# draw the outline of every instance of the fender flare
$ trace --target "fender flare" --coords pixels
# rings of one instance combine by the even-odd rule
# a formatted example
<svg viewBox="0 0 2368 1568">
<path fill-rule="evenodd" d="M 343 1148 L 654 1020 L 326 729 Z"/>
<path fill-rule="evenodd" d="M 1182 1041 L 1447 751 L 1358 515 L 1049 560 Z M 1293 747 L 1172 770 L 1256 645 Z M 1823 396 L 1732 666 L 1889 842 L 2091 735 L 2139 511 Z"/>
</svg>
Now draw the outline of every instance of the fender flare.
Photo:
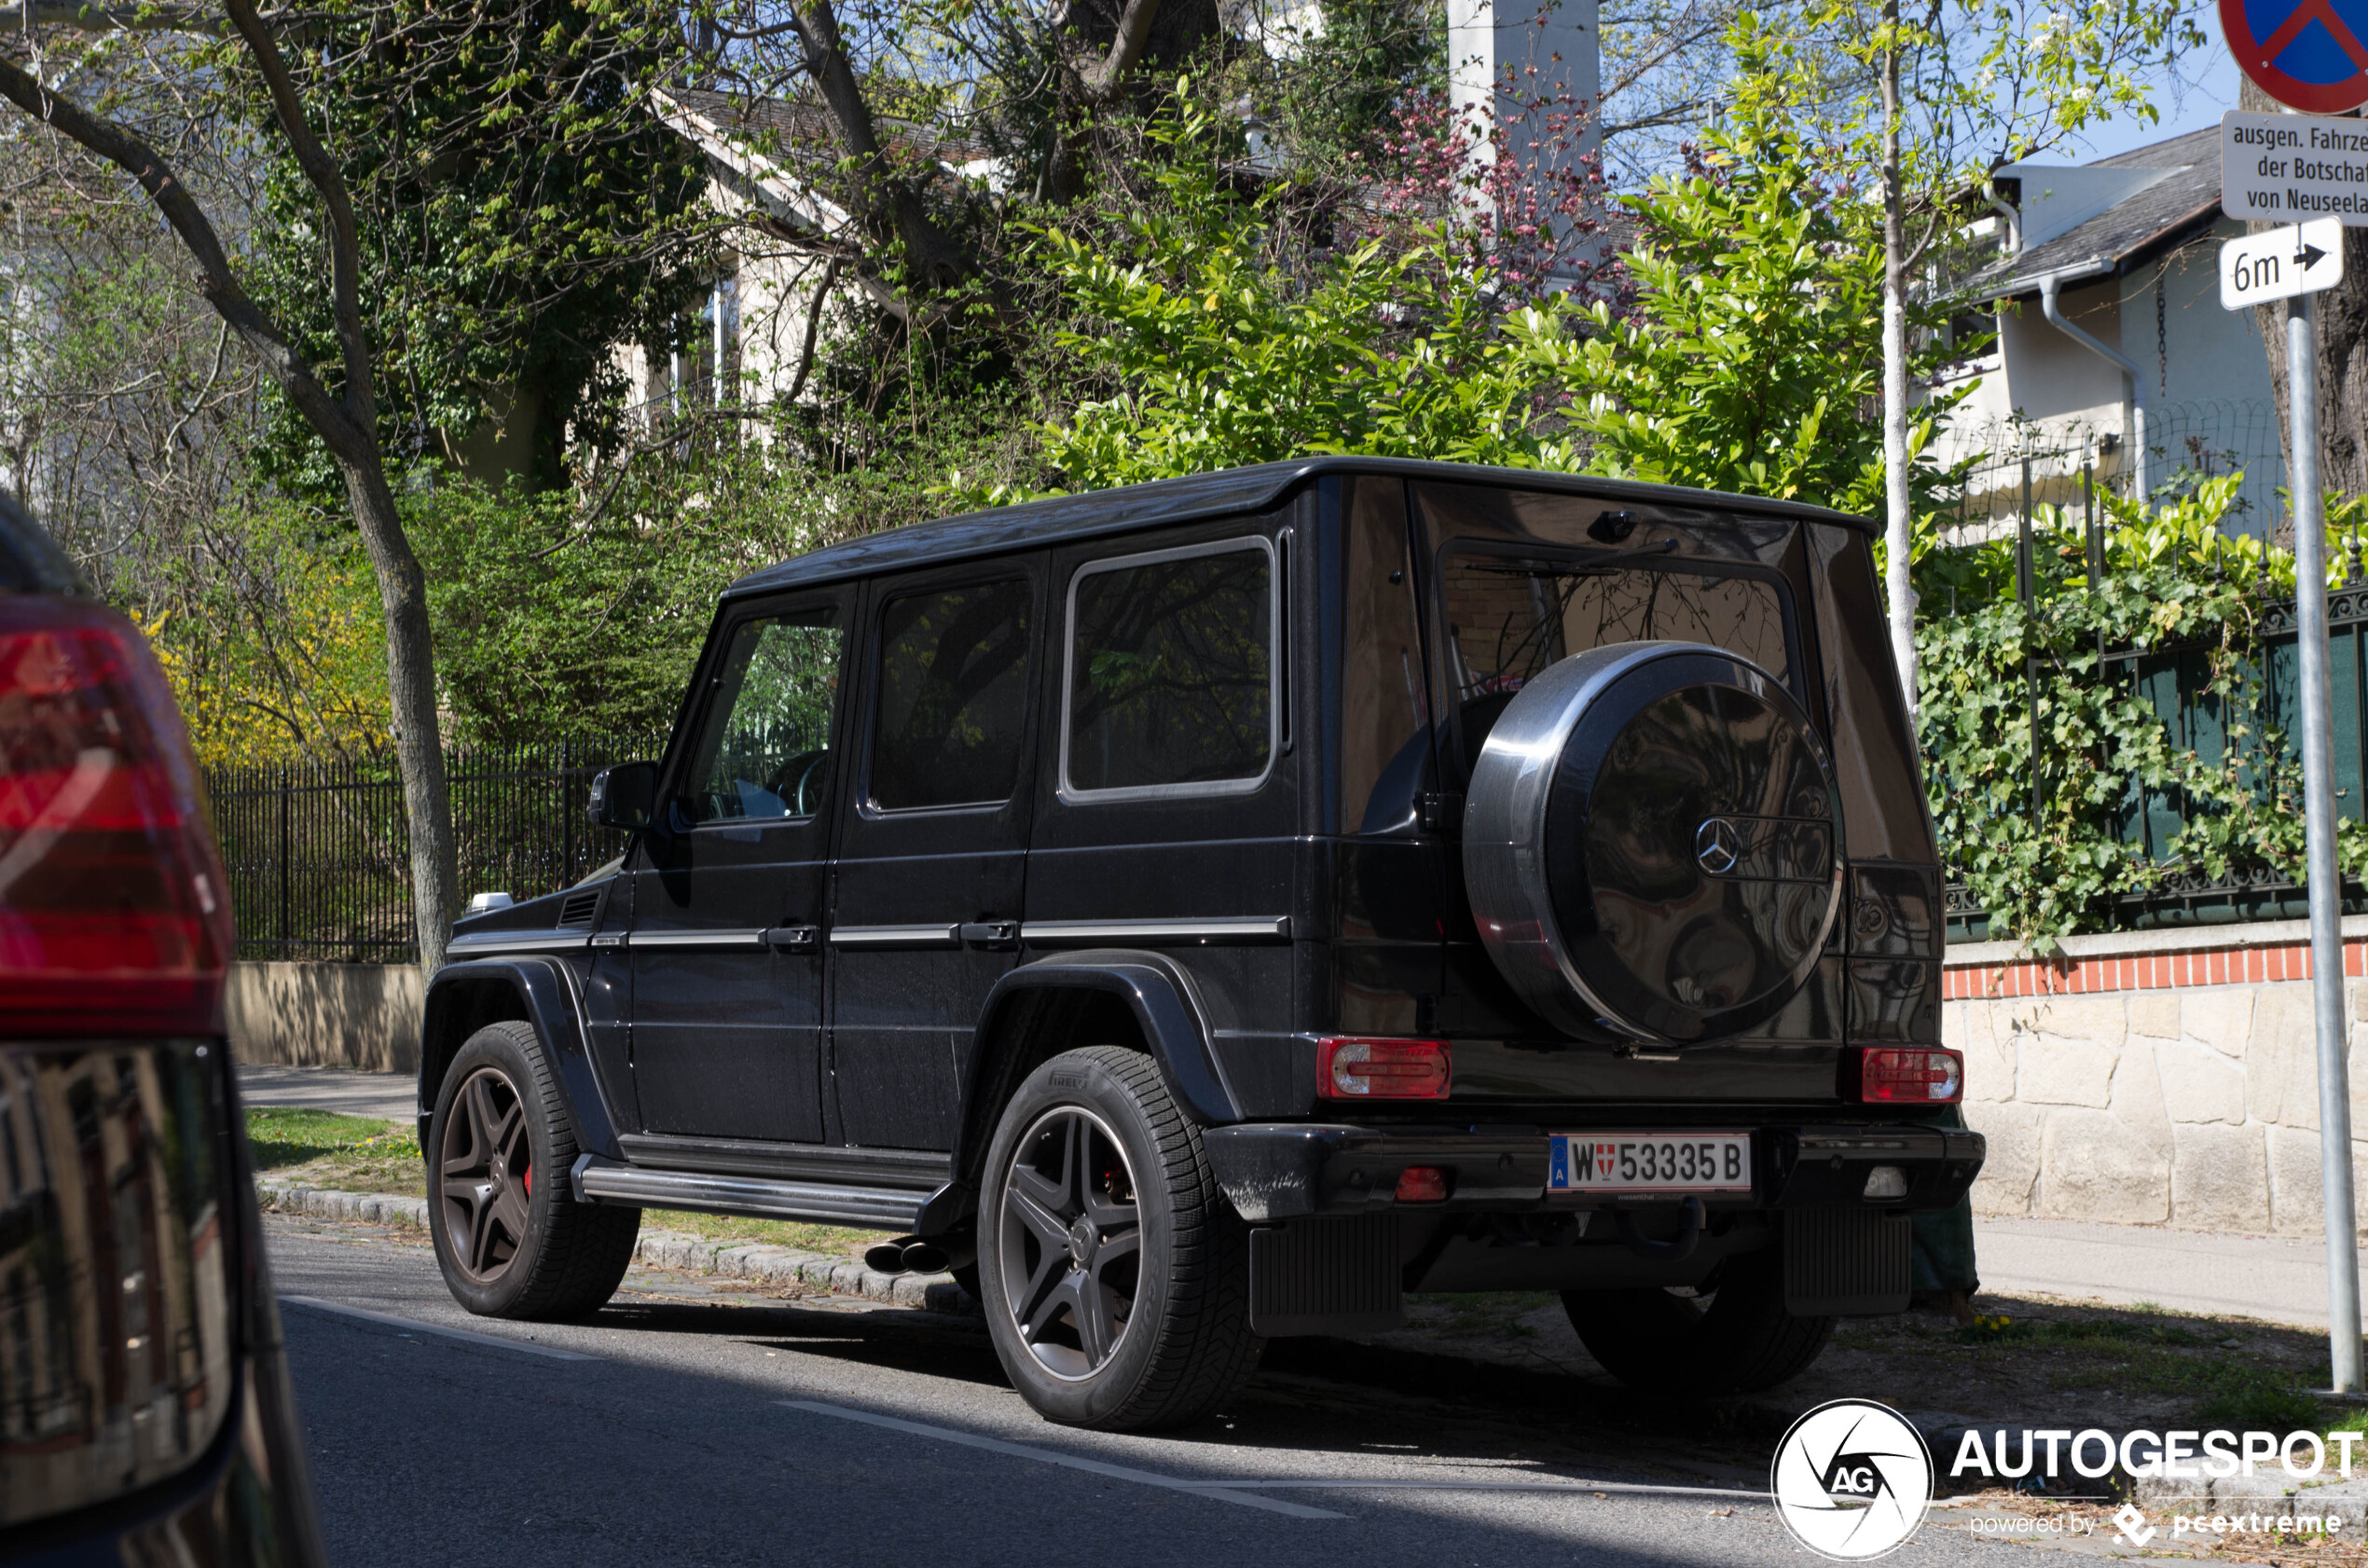
<svg viewBox="0 0 2368 1568">
<path fill-rule="evenodd" d="M 541 956 L 477 959 L 447 965 L 431 978 L 424 999 L 420 1038 L 418 1124 L 423 1148 L 445 1066 L 464 1039 L 486 1022 L 521 1013 L 535 1030 L 559 1076 L 580 1150 L 621 1158 L 613 1124 L 599 1087 L 582 1026 L 573 976 L 560 960 Z M 506 995 L 516 1002 L 497 1012 L 488 1010 L 488 1000 Z"/>
<path fill-rule="evenodd" d="M 996 982 L 982 1009 L 966 1067 L 961 1097 L 963 1116 L 952 1159 L 957 1184 L 965 1184 L 992 1135 L 991 1107 L 979 1103 L 992 1046 L 1012 1004 L 1028 994 L 1053 990 L 1092 990 L 1117 997 L 1127 1006 L 1169 1089 L 1192 1121 L 1207 1126 L 1240 1121 L 1241 1114 L 1211 1048 L 1208 1014 L 1189 974 L 1166 956 L 1141 950 L 1091 949 L 1042 958 L 1014 968 Z"/>
</svg>

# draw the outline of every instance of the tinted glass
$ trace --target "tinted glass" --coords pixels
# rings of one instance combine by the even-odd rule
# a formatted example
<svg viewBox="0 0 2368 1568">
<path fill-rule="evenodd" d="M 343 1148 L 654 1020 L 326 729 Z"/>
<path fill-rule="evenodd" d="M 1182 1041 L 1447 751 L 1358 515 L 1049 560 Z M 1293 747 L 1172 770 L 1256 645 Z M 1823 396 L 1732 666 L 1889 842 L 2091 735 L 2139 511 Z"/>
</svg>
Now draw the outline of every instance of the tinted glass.
<svg viewBox="0 0 2368 1568">
<path fill-rule="evenodd" d="M 1562 658 L 1592 648 L 1628 640 L 1664 640 L 1703 643 L 1742 654 L 1780 676 L 1790 670 L 1783 589 L 1765 578 L 1623 563 L 1597 567 L 1581 556 L 1559 552 L 1516 555 L 1450 552 L 1442 563 L 1443 603 L 1448 630 L 1449 679 L 1459 695 L 1467 755 L 1474 758 L 1495 717 L 1527 681 Z"/>
<path fill-rule="evenodd" d="M 733 633 L 689 778 L 694 782 L 681 807 L 692 821 L 778 819 L 813 815 L 821 803 L 844 636 L 832 608 L 745 622 Z"/>
<path fill-rule="evenodd" d="M 1107 569 L 1088 568 L 1076 579 L 1070 650 L 1067 783 L 1078 791 L 1157 788 L 1257 778 L 1265 772 L 1273 749 L 1272 559 L 1263 545 Z"/>
<path fill-rule="evenodd" d="M 1024 581 L 1011 581 L 890 598 L 882 611 L 879 696 L 871 792 L 875 806 L 896 809 L 995 803 L 1008 799 L 1016 788 L 1028 697 L 1027 657 L 1032 587 Z"/>
</svg>

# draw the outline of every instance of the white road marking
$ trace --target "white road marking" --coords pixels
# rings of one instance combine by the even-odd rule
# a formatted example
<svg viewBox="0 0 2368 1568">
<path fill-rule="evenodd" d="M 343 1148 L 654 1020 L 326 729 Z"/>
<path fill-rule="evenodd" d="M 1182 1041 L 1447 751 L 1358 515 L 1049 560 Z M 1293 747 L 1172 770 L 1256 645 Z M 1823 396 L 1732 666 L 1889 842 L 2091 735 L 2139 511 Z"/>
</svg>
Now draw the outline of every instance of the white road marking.
<svg viewBox="0 0 2368 1568">
<path fill-rule="evenodd" d="M 363 1309 L 307 1296 L 281 1295 L 281 1302 L 358 1318 L 408 1331 L 436 1335 L 451 1339 L 567 1361 L 595 1361 L 600 1357 L 499 1336 L 444 1327 L 398 1315 Z"/>
<path fill-rule="evenodd" d="M 782 1400 L 781 1406 L 1019 1458 L 1301 1518 L 1341 1519 L 1347 1515 L 1232 1489 L 1232 1482 L 1191 1480 L 1089 1459 L 1053 1450 L 1012 1442 L 957 1430 L 811 1400 Z"/>
</svg>

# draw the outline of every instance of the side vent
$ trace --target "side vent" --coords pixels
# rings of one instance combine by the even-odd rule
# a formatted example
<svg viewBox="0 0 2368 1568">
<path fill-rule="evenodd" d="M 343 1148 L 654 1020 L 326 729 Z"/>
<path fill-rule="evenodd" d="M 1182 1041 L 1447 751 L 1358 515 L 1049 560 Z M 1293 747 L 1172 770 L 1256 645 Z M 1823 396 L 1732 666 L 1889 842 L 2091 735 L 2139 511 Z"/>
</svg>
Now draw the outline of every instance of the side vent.
<svg viewBox="0 0 2368 1568">
<path fill-rule="evenodd" d="M 605 887 L 593 887 L 571 892 L 563 901 L 557 925 L 560 929 L 589 928 L 597 918 Z"/>
</svg>

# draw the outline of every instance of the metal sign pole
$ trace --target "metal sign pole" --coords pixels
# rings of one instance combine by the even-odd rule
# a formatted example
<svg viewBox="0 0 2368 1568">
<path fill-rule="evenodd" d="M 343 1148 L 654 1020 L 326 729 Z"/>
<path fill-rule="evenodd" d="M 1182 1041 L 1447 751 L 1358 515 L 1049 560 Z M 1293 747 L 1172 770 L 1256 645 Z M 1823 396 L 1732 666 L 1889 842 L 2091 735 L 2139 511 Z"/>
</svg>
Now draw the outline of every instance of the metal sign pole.
<svg viewBox="0 0 2368 1568">
<path fill-rule="evenodd" d="M 2292 461 L 2290 487 L 2294 522 L 2309 921 L 2321 1135 L 2322 1184 L 2328 1271 L 2332 1389 L 2342 1394 L 2362 1387 L 2362 1353 L 2347 1066 L 2333 750 L 2324 525 L 2319 474 L 2315 298 L 2306 293 L 2295 299 L 2287 323 Z"/>
</svg>

